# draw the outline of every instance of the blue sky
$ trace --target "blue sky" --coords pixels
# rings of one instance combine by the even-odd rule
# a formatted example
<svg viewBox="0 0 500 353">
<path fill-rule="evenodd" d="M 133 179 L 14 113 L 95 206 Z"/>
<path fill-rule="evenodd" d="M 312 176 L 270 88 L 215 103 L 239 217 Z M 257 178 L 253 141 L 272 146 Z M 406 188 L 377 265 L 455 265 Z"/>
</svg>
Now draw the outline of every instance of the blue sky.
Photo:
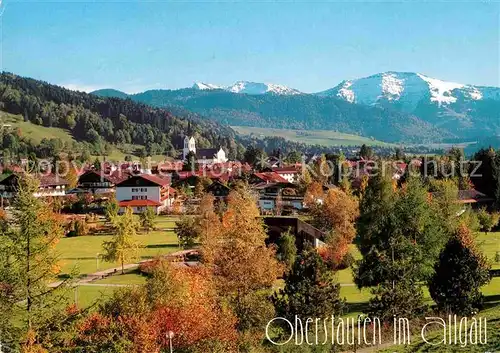
<svg viewBox="0 0 500 353">
<path fill-rule="evenodd" d="M 1 69 L 19 74 L 86 90 L 108 87 L 134 92 L 152 88 L 178 88 L 191 86 L 195 80 L 228 86 L 238 80 L 279 83 L 308 92 L 320 91 L 337 85 L 341 80 L 366 76 L 385 71 L 416 71 L 436 78 L 463 83 L 499 86 L 499 4 L 470 2 L 316 2 L 190 2 L 152 1 L 148 2 L 82 1 L 26 1 L 4 0 L 4 12 L 1 20 L 2 42 Z"/>
</svg>

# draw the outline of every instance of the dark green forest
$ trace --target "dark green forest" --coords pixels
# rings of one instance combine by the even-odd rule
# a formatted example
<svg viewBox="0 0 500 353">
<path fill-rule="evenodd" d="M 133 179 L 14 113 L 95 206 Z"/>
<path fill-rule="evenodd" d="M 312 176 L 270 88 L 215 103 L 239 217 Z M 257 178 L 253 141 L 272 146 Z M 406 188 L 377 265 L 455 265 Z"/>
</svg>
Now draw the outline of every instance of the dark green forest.
<svg viewBox="0 0 500 353">
<path fill-rule="evenodd" d="M 180 116 L 173 115 L 169 110 L 153 107 L 127 99 L 111 97 L 103 97 L 70 90 L 44 82 L 4 72 L 1 76 L 0 85 L 0 110 L 13 114 L 20 115 L 27 121 L 37 125 L 67 129 L 75 139 L 85 145 L 92 154 L 105 155 L 110 145 L 132 145 L 143 146 L 139 152 L 145 155 L 165 154 L 173 156 L 180 147 L 184 135 L 194 135 L 200 148 L 220 146 L 225 148 L 233 158 L 244 149 L 236 143 L 234 131 L 213 121 L 200 119 L 196 114 L 185 113 Z M 11 141 L 16 139 L 15 135 L 7 138 L 2 147 L 10 148 L 12 153 L 28 154 L 34 150 L 38 154 L 43 154 L 39 149 L 29 145 L 28 140 Z"/>
</svg>

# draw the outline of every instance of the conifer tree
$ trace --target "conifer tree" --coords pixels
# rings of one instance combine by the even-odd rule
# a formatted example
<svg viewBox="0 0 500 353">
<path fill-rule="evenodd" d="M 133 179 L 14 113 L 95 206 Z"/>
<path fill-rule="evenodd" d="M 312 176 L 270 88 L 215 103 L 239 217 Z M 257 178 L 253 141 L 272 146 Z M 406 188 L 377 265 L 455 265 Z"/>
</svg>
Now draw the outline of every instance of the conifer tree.
<svg viewBox="0 0 500 353">
<path fill-rule="evenodd" d="M 155 211 L 152 207 L 147 207 L 145 211 L 143 211 L 140 215 L 140 223 L 143 229 L 148 233 L 149 233 L 149 231 L 154 229 L 155 221 L 157 215 Z"/>
<path fill-rule="evenodd" d="M 39 199 L 33 195 L 38 189 L 38 182 L 27 175 L 19 178 L 19 186 L 13 205 L 13 219 L 9 227 L 4 227 L 0 241 L 0 271 L 1 275 L 0 298 L 0 308 L 2 312 L 2 321 L 9 326 L 8 331 L 12 333 L 12 328 L 17 326 L 20 318 L 23 323 L 21 333 L 26 339 L 28 334 L 33 335 L 41 331 L 51 323 L 51 318 L 57 316 L 57 312 L 62 310 L 67 301 L 66 293 L 69 288 L 70 279 L 57 283 L 56 279 L 60 270 L 55 246 L 63 234 L 62 224 L 54 213 Z M 18 303 L 17 309 L 21 308 L 17 315 L 7 314 L 15 309 Z M 1 332 L 5 344 L 5 337 L 10 336 L 5 332 Z M 4 326 L 0 324 L 0 330 L 5 330 Z M 56 282 L 53 286 L 48 285 L 52 282 Z"/>
<path fill-rule="evenodd" d="M 297 252 L 296 241 L 295 236 L 291 232 L 289 228 L 285 233 L 281 235 L 278 241 L 278 245 L 277 256 L 279 261 L 283 263 L 287 271 L 291 270 L 297 256 Z"/>
<path fill-rule="evenodd" d="M 468 316 L 481 309 L 483 296 L 479 288 L 489 282 L 490 278 L 489 273 L 489 266 L 485 257 L 476 246 L 472 233 L 465 225 L 461 225 L 456 231 L 453 237 L 450 239 L 440 255 L 439 261 L 435 267 L 435 273 L 429 281 L 429 289 L 431 296 L 436 303 L 439 310 L 444 313 Z"/>
<path fill-rule="evenodd" d="M 335 282 L 334 273 L 328 270 L 327 266 L 319 255 L 315 249 L 310 248 L 305 250 L 297 257 L 291 270 L 285 277 L 285 287 L 276 294 L 274 294 L 272 299 L 278 315 L 284 317 L 292 319 L 296 315 L 303 318 L 310 317 L 324 317 L 341 314 L 344 304 L 340 297 L 340 285 Z"/>
<path fill-rule="evenodd" d="M 363 256 L 362 260 L 357 261 L 355 271 L 355 282 L 359 288 L 371 287 L 375 295 L 370 302 L 370 313 L 383 319 L 390 320 L 394 314 L 407 317 L 417 316 L 424 306 L 421 286 L 421 282 L 427 280 L 432 275 L 435 262 L 448 237 L 448 230 L 442 217 L 436 213 L 426 190 L 419 179 L 410 179 L 401 189 L 395 190 L 390 179 L 380 176 L 371 178 L 365 194 L 361 201 L 361 213 L 358 223 L 358 248 Z"/>
</svg>

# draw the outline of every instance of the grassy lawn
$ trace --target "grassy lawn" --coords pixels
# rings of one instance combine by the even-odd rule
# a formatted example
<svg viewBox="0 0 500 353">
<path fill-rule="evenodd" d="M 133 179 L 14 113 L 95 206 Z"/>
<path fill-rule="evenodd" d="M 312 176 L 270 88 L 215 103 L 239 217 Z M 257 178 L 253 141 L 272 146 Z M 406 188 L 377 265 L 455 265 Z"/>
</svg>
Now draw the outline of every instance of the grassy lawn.
<svg viewBox="0 0 500 353">
<path fill-rule="evenodd" d="M 112 268 L 120 265 L 117 263 L 111 263 L 105 262 L 100 259 L 97 264 L 96 258 L 98 253 L 102 253 L 102 245 L 104 241 L 108 241 L 112 239 L 112 235 L 89 235 L 87 236 L 61 239 L 56 248 L 60 256 L 60 262 L 62 269 L 62 274 L 69 274 L 72 270 L 76 266 L 80 275 L 92 273 L 97 271 Z M 139 255 L 139 260 L 142 260 L 169 253 L 179 250 L 177 238 L 175 234 L 172 230 L 166 231 L 162 229 L 169 228 L 173 228 L 175 224 L 175 218 L 167 217 L 158 217 L 156 225 L 157 230 L 152 231 L 148 234 L 140 234 L 135 237 L 142 245 Z"/>
<path fill-rule="evenodd" d="M 156 227 L 160 229 L 174 229 L 175 227 L 175 223 L 180 219 L 179 217 L 161 216 L 162 217 L 158 217 L 156 221 Z"/>
<path fill-rule="evenodd" d="M 111 296 L 116 287 L 96 286 L 78 286 L 75 290 L 70 293 L 69 294 L 70 298 L 70 302 L 75 303 L 75 298 L 78 307 L 83 308 L 87 308 L 92 305 L 105 300 Z M 76 290 L 76 298 L 75 296 L 75 292 Z"/>
<path fill-rule="evenodd" d="M 309 144 L 317 144 L 327 146 L 350 146 L 358 146 L 364 144 L 381 146 L 383 145 L 388 146 L 391 144 L 361 136 L 342 133 L 330 130 L 303 130 L 281 129 L 264 128 L 241 126 L 231 126 L 238 134 L 245 135 L 253 135 L 261 138 L 269 136 L 275 136 L 282 137 L 291 141 Z"/>
<path fill-rule="evenodd" d="M 491 232 L 487 234 L 483 233 L 478 233 L 476 239 L 479 246 L 490 261 L 492 265 L 492 268 L 500 269 L 500 263 L 495 263 L 495 256 L 496 252 L 500 252 L 500 232 Z"/>
<path fill-rule="evenodd" d="M 485 296 L 485 309 L 478 314 L 478 317 L 487 318 L 487 344 L 483 345 L 467 344 L 464 348 L 459 345 L 431 345 L 422 341 L 419 331 L 412 335 L 412 344 L 408 346 L 400 346 L 396 345 L 379 352 L 391 353 L 410 352 L 414 353 L 425 352 L 433 353 L 450 352 L 474 352 L 478 353 L 489 352 L 498 352 L 500 348 L 500 278 L 494 278 L 490 284 L 483 289 Z M 429 334 L 428 339 L 437 343 L 443 338 L 442 331 L 436 331 L 438 332 Z"/>
</svg>

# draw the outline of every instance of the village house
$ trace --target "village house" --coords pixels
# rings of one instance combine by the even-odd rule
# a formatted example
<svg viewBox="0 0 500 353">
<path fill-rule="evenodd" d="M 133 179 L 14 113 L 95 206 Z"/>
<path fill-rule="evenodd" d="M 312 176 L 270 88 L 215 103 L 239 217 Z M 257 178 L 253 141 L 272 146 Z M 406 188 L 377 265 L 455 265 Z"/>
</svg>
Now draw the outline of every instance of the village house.
<svg viewBox="0 0 500 353">
<path fill-rule="evenodd" d="M 226 200 L 231 190 L 230 189 L 227 185 L 225 185 L 218 181 L 214 181 L 211 185 L 208 186 L 206 191 L 214 196 L 216 200 Z"/>
<path fill-rule="evenodd" d="M 253 188 L 257 193 L 259 198 L 258 205 L 262 213 L 280 213 L 278 214 L 289 213 L 303 209 L 304 197 L 298 191 L 296 185 L 286 182 L 279 182 L 263 183 L 254 185 Z"/>
<path fill-rule="evenodd" d="M 79 176 L 77 188 L 82 192 L 96 194 L 103 194 L 115 192 L 115 185 L 131 176 L 132 174 L 127 171 L 115 170 L 109 173 L 93 170 L 88 170 Z"/>
<path fill-rule="evenodd" d="M 170 187 L 170 180 L 165 178 L 161 178 L 155 175 L 149 174 L 142 174 L 132 176 L 120 182 L 116 186 L 116 197 L 120 208 L 119 212 L 123 213 L 127 207 L 130 207 L 134 213 L 142 213 L 149 207 L 153 208 L 157 214 L 166 209 L 172 206 L 175 199 L 175 190 Z"/>
<path fill-rule="evenodd" d="M 277 173 L 273 172 L 263 172 L 261 173 L 254 173 L 250 178 L 250 182 L 252 189 L 258 194 L 258 205 L 262 213 L 274 213 L 291 212 L 295 210 L 301 210 L 303 206 L 304 197 L 298 193 L 297 186 L 291 183 Z"/>
<path fill-rule="evenodd" d="M 251 175 L 249 182 L 250 184 L 271 183 L 288 183 L 287 179 L 284 178 L 277 173 L 273 172 L 259 172 Z"/>
<path fill-rule="evenodd" d="M 291 183 L 295 183 L 298 182 L 300 174 L 300 170 L 298 169 L 294 166 L 289 166 L 287 167 L 276 167 L 272 168 L 272 171 L 276 173 L 286 180 Z"/>
<path fill-rule="evenodd" d="M 471 207 L 473 209 L 478 209 L 484 207 L 490 207 L 494 202 L 494 198 L 488 196 L 475 189 L 470 189 L 468 190 L 459 190 L 457 197 L 457 203 Z M 432 198 L 439 197 L 440 194 L 437 192 L 432 192 L 428 194 Z"/>
<path fill-rule="evenodd" d="M 39 190 L 33 194 L 36 197 L 56 197 L 65 196 L 68 185 L 69 185 L 68 181 L 54 174 L 42 175 L 34 176 L 39 182 Z M 19 182 L 20 174 L 14 173 L 0 181 L 0 195 L 2 204 L 2 208 L 4 200 L 9 200 L 15 197 L 19 187 Z"/>
</svg>

